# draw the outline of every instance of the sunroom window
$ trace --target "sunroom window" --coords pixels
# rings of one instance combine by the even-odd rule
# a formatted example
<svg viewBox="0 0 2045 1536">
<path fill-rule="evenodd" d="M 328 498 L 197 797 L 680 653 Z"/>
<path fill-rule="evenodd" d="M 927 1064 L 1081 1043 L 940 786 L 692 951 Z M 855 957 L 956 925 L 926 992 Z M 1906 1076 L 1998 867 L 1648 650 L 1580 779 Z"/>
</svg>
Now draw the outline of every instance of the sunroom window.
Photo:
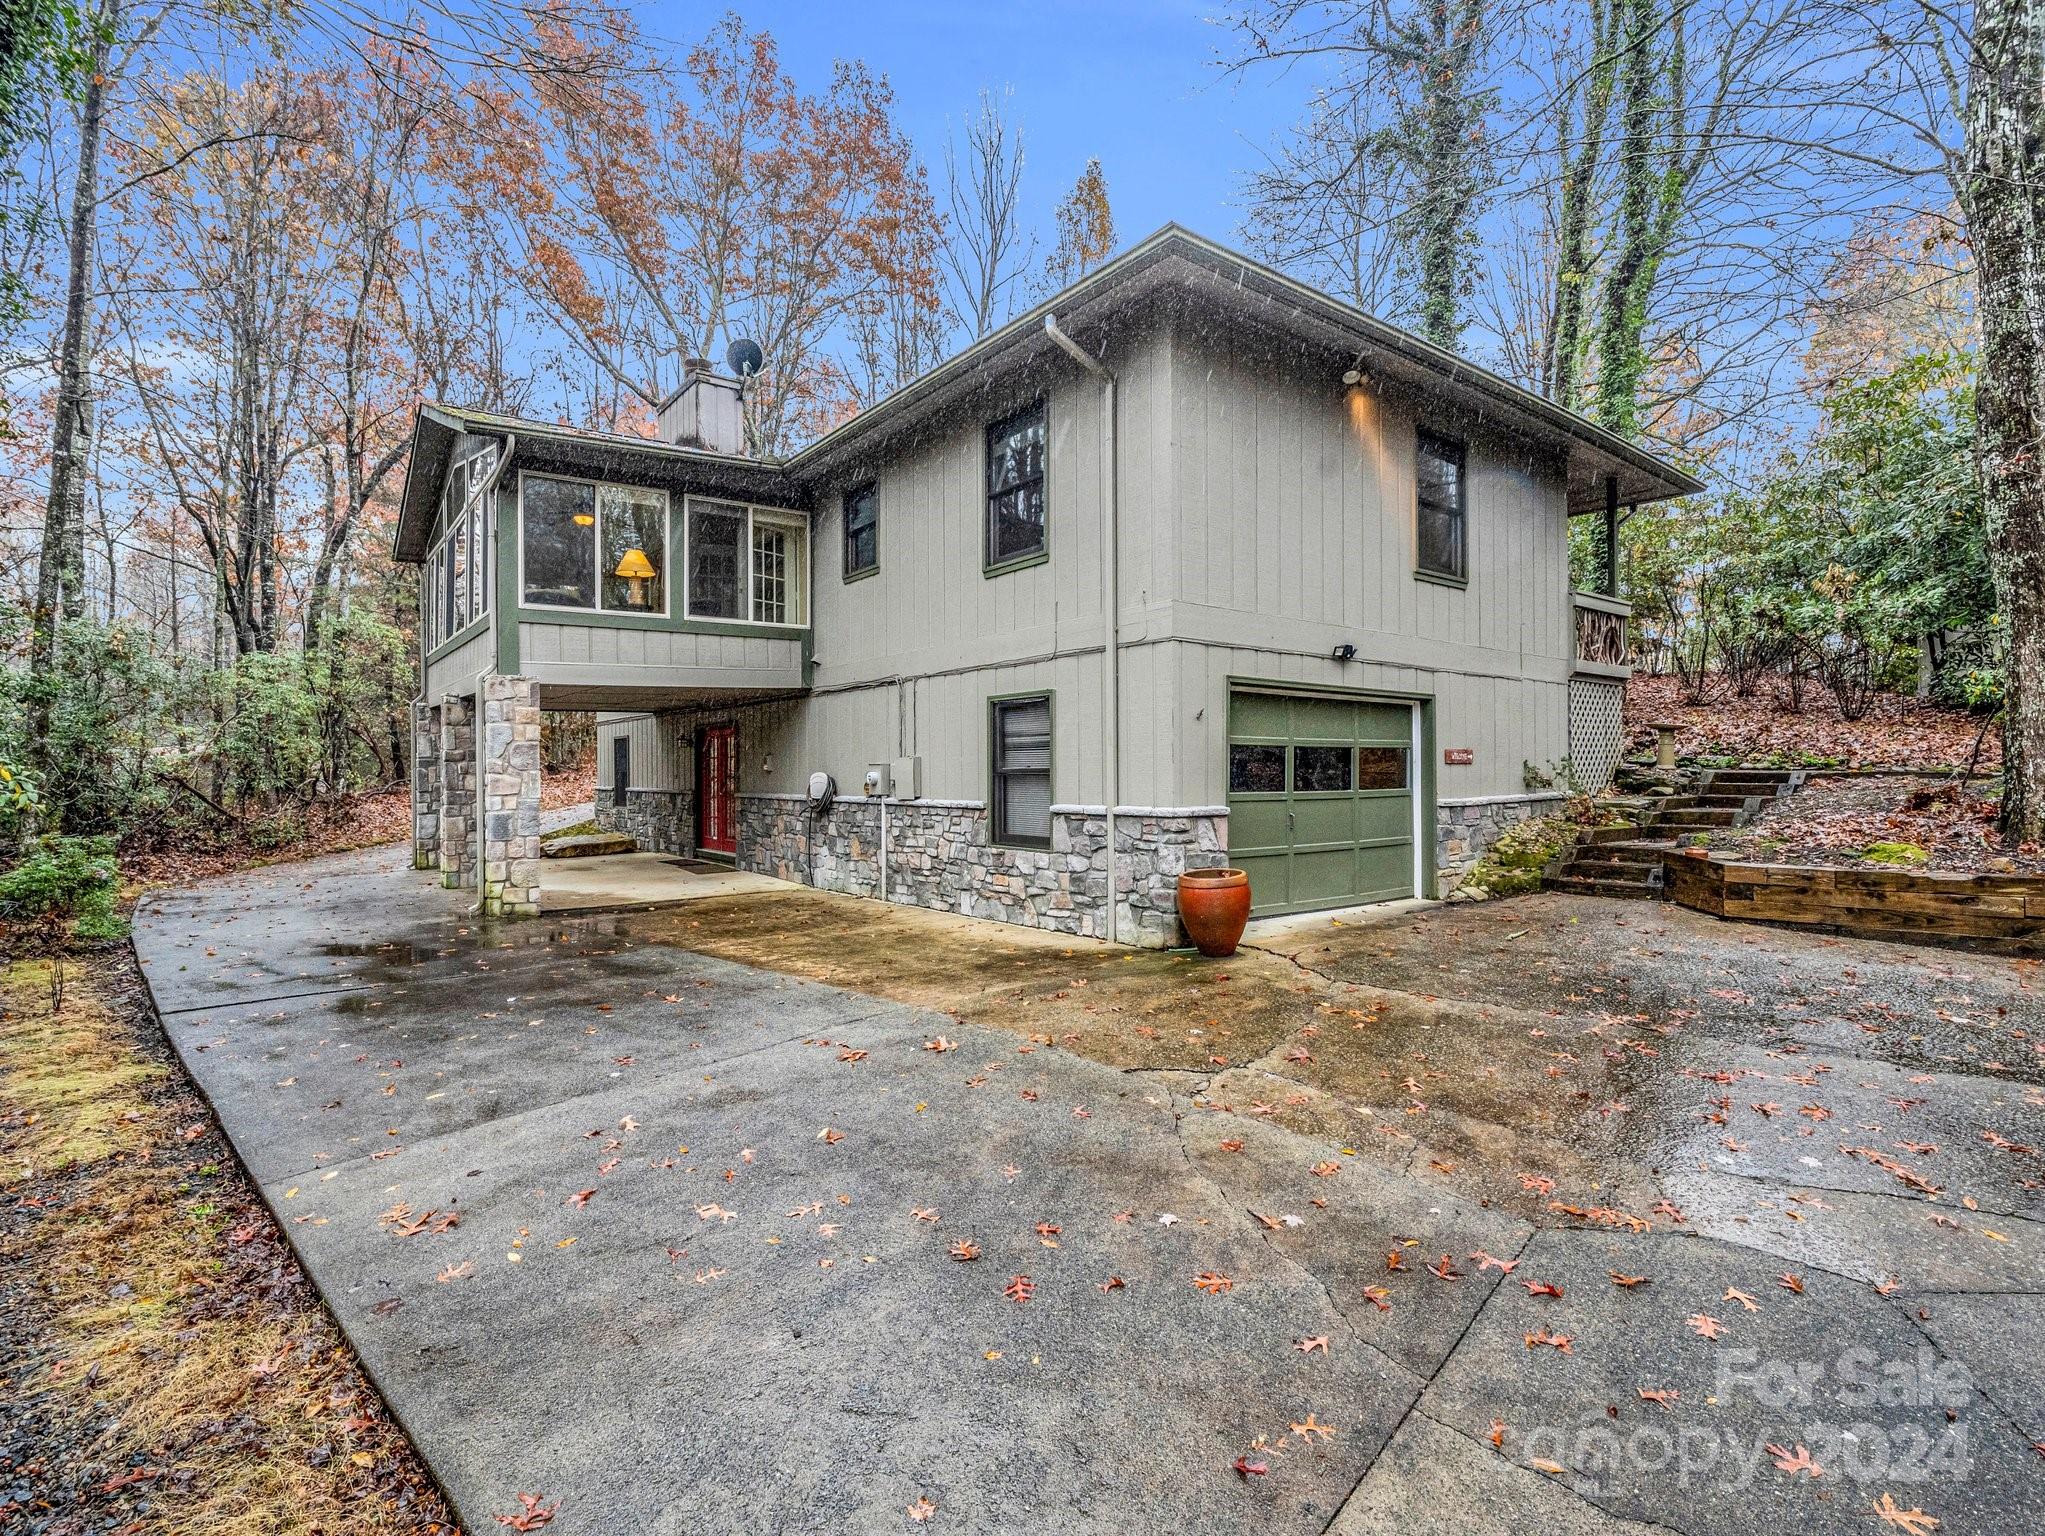
<svg viewBox="0 0 2045 1536">
<path fill-rule="evenodd" d="M 691 498 L 688 519 L 688 615 L 695 619 L 716 619 L 798 627 L 806 622 L 808 526 L 804 517 L 733 503 Z"/>
<path fill-rule="evenodd" d="M 663 491 L 529 475 L 522 482 L 522 588 L 527 606 L 592 609 L 608 612 L 663 615 L 667 612 L 665 541 L 668 501 Z"/>
<path fill-rule="evenodd" d="M 452 466 L 444 492 L 440 537 L 428 555 L 425 620 L 429 646 L 436 646 L 455 636 L 488 613 L 490 595 L 486 498 L 482 494 L 496 461 L 494 448 Z"/>
</svg>

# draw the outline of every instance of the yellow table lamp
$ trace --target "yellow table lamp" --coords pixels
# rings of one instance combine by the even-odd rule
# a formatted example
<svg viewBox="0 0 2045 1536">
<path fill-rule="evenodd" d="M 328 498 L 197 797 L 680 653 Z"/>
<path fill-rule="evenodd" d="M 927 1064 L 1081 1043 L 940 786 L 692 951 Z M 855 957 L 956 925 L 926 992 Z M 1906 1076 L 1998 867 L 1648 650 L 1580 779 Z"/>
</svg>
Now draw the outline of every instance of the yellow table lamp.
<svg viewBox="0 0 2045 1536">
<path fill-rule="evenodd" d="M 647 583 L 658 574 L 643 549 L 634 547 L 627 550 L 613 573 L 631 583 L 629 601 L 635 606 L 647 606 Z"/>
</svg>

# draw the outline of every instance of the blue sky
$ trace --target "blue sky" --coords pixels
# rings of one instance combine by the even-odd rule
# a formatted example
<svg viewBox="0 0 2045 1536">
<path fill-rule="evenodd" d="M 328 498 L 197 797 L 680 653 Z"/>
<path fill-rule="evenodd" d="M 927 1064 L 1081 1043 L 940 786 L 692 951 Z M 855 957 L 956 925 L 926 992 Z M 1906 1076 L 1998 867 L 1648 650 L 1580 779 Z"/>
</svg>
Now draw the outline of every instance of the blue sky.
<svg viewBox="0 0 2045 1536">
<path fill-rule="evenodd" d="M 771 30 L 790 74 L 807 90 L 822 87 L 835 58 L 858 58 L 894 83 L 900 120 L 939 179 L 944 138 L 975 109 L 979 89 L 1009 86 L 1026 141 L 1025 199 L 1035 226 L 1048 229 L 1050 209 L 1095 154 L 1106 172 L 1119 238 L 1127 245 L 1171 219 L 1223 241 L 1234 237 L 1237 182 L 1279 130 L 1296 116 L 1306 88 L 1303 80 L 1259 72 L 1245 81 L 1224 78 L 1213 60 L 1234 42 L 1230 30 L 1210 20 L 1221 6 L 1176 0 L 964 0 L 809 0 L 775 0 L 736 7 L 749 28 Z M 640 8 L 648 34 L 681 44 L 707 33 L 722 8 L 666 3 Z"/>
</svg>

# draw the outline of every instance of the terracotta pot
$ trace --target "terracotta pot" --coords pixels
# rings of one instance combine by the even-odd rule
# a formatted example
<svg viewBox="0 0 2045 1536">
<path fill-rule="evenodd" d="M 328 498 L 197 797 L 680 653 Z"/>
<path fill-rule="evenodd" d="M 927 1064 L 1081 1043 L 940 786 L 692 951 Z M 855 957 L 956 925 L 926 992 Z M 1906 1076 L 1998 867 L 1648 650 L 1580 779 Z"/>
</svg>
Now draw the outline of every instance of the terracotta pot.
<svg viewBox="0 0 2045 1536">
<path fill-rule="evenodd" d="M 1248 875 L 1238 868 L 1189 869 L 1177 877 L 1178 915 L 1190 938 L 1203 955 L 1221 958 L 1235 953 L 1249 915 L 1251 896 Z"/>
</svg>

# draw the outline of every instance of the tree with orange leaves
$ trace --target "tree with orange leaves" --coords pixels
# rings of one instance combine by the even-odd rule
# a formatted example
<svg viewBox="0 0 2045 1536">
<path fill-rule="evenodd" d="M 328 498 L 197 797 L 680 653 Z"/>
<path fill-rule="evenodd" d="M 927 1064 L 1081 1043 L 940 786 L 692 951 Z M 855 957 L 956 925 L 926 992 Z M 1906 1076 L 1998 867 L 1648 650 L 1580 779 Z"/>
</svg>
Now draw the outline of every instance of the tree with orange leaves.
<svg viewBox="0 0 2045 1536">
<path fill-rule="evenodd" d="M 766 363 L 747 397 L 747 428 L 754 450 L 771 454 L 827 424 L 858 398 L 889 388 L 925 362 L 943 305 L 937 264 L 941 225 L 920 163 L 893 117 L 892 90 L 858 63 L 839 63 L 826 90 L 807 94 L 782 70 L 773 38 L 727 16 L 676 68 L 648 56 L 630 16 L 613 12 L 592 23 L 539 22 L 533 46 L 553 67 L 529 72 L 515 86 L 478 82 L 466 94 L 466 123 L 441 139 L 439 159 L 471 225 L 560 334 L 574 361 L 618 389 L 623 414 L 644 421 L 680 381 L 685 362 L 742 335 L 760 344 Z"/>
</svg>

